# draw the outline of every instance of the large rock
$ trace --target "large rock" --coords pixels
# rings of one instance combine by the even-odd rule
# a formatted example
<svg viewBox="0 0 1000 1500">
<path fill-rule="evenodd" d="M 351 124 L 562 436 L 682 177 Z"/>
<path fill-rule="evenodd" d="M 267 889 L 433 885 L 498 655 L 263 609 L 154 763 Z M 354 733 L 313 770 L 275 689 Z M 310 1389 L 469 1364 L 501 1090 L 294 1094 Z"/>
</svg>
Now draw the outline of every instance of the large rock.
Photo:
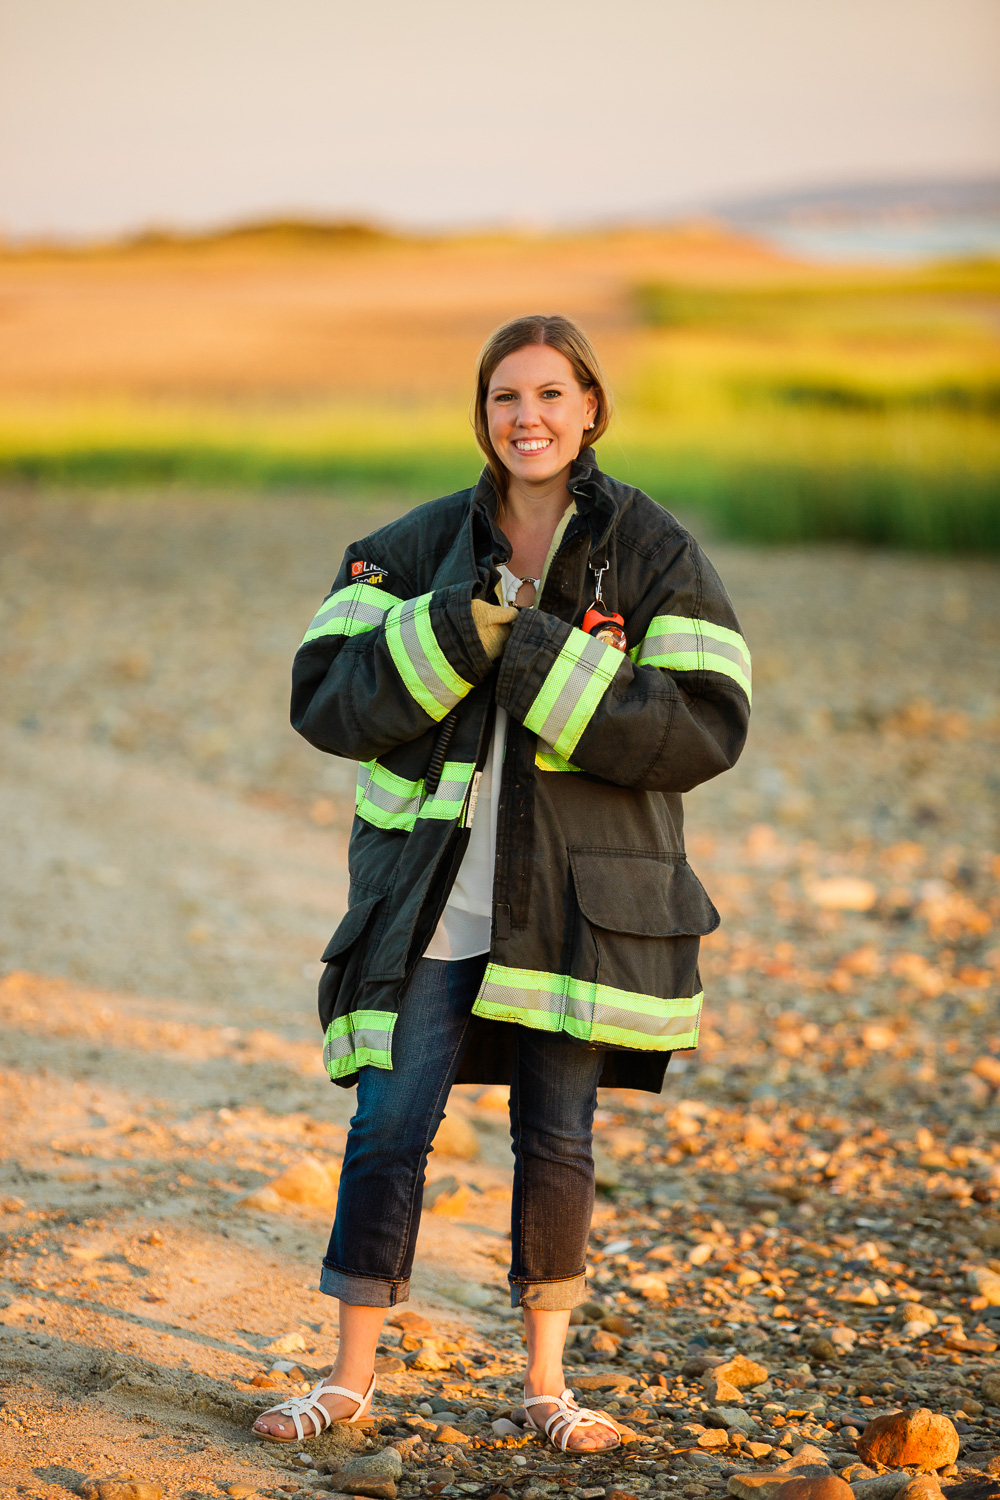
<svg viewBox="0 0 1000 1500">
<path fill-rule="evenodd" d="M 710 1427 L 698 1435 L 695 1440 L 698 1447 L 708 1449 L 726 1447 L 729 1441 L 728 1433 L 725 1429 Z"/>
<path fill-rule="evenodd" d="M 572 1388 L 575 1392 L 614 1391 L 627 1390 L 636 1384 L 635 1378 L 623 1372 L 610 1372 L 588 1375 L 574 1375 L 572 1381 Z"/>
<path fill-rule="evenodd" d="M 235 1200 L 235 1206 L 246 1209 L 274 1213 L 281 1212 L 285 1206 L 284 1201 L 273 1189 L 270 1185 L 265 1184 L 242 1195 Z"/>
<path fill-rule="evenodd" d="M 387 1319 L 388 1325 L 415 1334 L 425 1335 L 433 1333 L 433 1325 L 428 1319 L 409 1309 L 406 1309 L 395 1314 Z"/>
<path fill-rule="evenodd" d="M 593 1158 L 596 1189 L 610 1192 L 621 1185 L 621 1172 L 617 1164 L 608 1154 L 597 1146 L 593 1150 Z"/>
<path fill-rule="evenodd" d="M 744 1399 L 739 1388 L 727 1380 L 718 1379 L 714 1378 L 714 1372 L 709 1372 L 702 1380 L 707 1398 L 717 1406 L 726 1403 L 740 1402 Z"/>
<path fill-rule="evenodd" d="M 901 1488 L 906 1485 L 909 1476 L 905 1473 L 894 1471 L 879 1475 L 872 1475 L 868 1472 L 869 1476 L 851 1481 L 851 1487 L 856 1500 L 893 1500 Z"/>
<path fill-rule="evenodd" d="M 913 1466 L 930 1472 L 955 1462 L 959 1451 L 959 1435 L 951 1420 L 924 1407 L 881 1416 L 868 1423 L 856 1444 L 858 1455 L 864 1463 L 876 1463 L 889 1468 Z"/>
<path fill-rule="evenodd" d="M 942 1500 L 942 1490 L 936 1477 L 930 1474 L 922 1474 L 909 1478 L 904 1478 L 904 1483 L 896 1493 L 895 1500 Z"/>
<path fill-rule="evenodd" d="M 396 1500 L 397 1491 L 395 1480 L 386 1476 L 351 1476 L 339 1473 L 332 1476 L 328 1483 L 328 1488 L 333 1488 L 339 1493 L 360 1497 L 364 1500 Z"/>
<path fill-rule="evenodd" d="M 450 1424 L 444 1423 L 438 1426 L 432 1437 L 431 1441 L 438 1444 L 451 1445 L 464 1445 L 473 1441 L 470 1435 L 461 1431 Z"/>
<path fill-rule="evenodd" d="M 440 1354 L 433 1347 L 424 1346 L 413 1353 L 412 1358 L 407 1358 L 406 1363 L 409 1368 L 421 1372 L 443 1372 L 451 1369 L 451 1361 L 447 1356 Z"/>
<path fill-rule="evenodd" d="M 748 1359 L 740 1353 L 731 1359 L 713 1367 L 711 1372 L 706 1372 L 716 1383 L 724 1381 L 739 1389 L 750 1388 L 764 1383 L 768 1377 L 768 1370 L 762 1365 Z"/>
<path fill-rule="evenodd" d="M 377 1476 L 397 1479 L 401 1478 L 403 1470 L 402 1457 L 395 1447 L 389 1446 L 374 1454 L 363 1454 L 350 1459 L 344 1466 L 342 1472 L 349 1477 Z"/>
<path fill-rule="evenodd" d="M 756 1429 L 758 1424 L 755 1418 L 741 1408 L 723 1407 L 713 1409 L 708 1415 L 710 1421 L 723 1427 L 728 1430 L 735 1430 L 748 1434 Z"/>
<path fill-rule="evenodd" d="M 833 1477 L 824 1453 L 815 1445 L 805 1444 L 794 1457 L 787 1458 L 771 1471 L 738 1473 L 731 1476 L 728 1483 L 728 1493 L 737 1496 L 739 1500 L 770 1500 L 784 1484 L 794 1480 L 816 1480 L 826 1477 Z M 841 1500 L 847 1500 L 840 1491 Z M 833 1495 L 828 1500 L 837 1500 Z"/>
<path fill-rule="evenodd" d="M 850 1486 L 838 1476 L 828 1472 L 817 1476 L 803 1476 L 788 1480 L 781 1484 L 774 1493 L 778 1500 L 855 1500 Z"/>
<path fill-rule="evenodd" d="M 310 1154 L 294 1163 L 269 1183 L 237 1199 L 240 1206 L 273 1211 L 277 1198 L 279 1208 L 288 1203 L 312 1207 L 332 1207 L 336 1201 L 339 1179 L 339 1168 L 334 1164 L 327 1166 Z"/>
<path fill-rule="evenodd" d="M 1000 1483 L 995 1477 L 985 1478 L 977 1476 L 965 1480 L 957 1484 L 950 1485 L 945 1493 L 950 1500 L 976 1500 L 1000 1500 Z"/>
<path fill-rule="evenodd" d="M 87 1480 L 80 1486 L 79 1493 L 84 1500 L 162 1500 L 163 1491 L 160 1485 L 144 1481 L 115 1479 Z"/>
<path fill-rule="evenodd" d="M 473 1126 L 459 1113 L 445 1116 L 438 1128 L 433 1141 L 434 1150 L 441 1154 L 464 1160 L 473 1160 L 478 1156 L 480 1148 L 479 1138 Z"/>
<path fill-rule="evenodd" d="M 469 1189 L 453 1176 L 447 1176 L 436 1180 L 425 1187 L 423 1195 L 423 1210 L 436 1214 L 457 1215 L 465 1212 L 469 1202 Z"/>
<path fill-rule="evenodd" d="M 992 1306 L 1000 1306 L 1000 1275 L 986 1267 L 973 1267 L 967 1273 L 967 1282 L 969 1289 L 979 1297 L 984 1298 L 987 1305 Z"/>
<path fill-rule="evenodd" d="M 981 1385 L 981 1393 L 986 1401 L 993 1405 L 1000 1406 L 1000 1371 L 991 1371 L 984 1375 Z"/>
<path fill-rule="evenodd" d="M 845 875 L 814 880 L 807 883 L 806 892 L 808 899 L 822 909 L 836 911 L 867 912 L 874 906 L 877 900 L 877 889 L 869 880 L 856 876 Z"/>
</svg>

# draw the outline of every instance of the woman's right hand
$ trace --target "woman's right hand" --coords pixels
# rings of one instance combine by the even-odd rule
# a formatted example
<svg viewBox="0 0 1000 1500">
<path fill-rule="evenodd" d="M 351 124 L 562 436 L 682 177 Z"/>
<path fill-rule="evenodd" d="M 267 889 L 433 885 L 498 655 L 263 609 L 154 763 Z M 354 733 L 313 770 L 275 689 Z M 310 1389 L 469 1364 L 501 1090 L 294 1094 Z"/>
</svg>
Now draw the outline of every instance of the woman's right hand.
<svg viewBox="0 0 1000 1500">
<path fill-rule="evenodd" d="M 490 603 L 484 600 L 472 599 L 471 604 L 473 619 L 482 645 L 491 661 L 498 661 L 506 645 L 511 625 L 519 613 L 517 607 Z"/>
</svg>

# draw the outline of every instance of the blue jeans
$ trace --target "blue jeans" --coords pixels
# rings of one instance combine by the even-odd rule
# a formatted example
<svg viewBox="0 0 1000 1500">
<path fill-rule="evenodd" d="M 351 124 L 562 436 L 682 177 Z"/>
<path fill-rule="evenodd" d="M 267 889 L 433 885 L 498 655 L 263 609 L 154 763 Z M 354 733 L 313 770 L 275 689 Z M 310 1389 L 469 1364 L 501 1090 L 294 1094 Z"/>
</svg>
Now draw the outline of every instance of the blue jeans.
<svg viewBox="0 0 1000 1500">
<path fill-rule="evenodd" d="M 389 1307 L 406 1300 L 421 1212 L 426 1161 L 458 1069 L 486 959 L 485 955 L 455 962 L 421 959 L 403 998 L 394 1034 L 392 1072 L 367 1065 L 359 1073 L 357 1110 L 347 1140 L 335 1218 L 319 1288 L 351 1305 Z M 586 1299 L 585 1258 L 594 1198 L 592 1123 L 604 1053 L 549 1033 L 518 1027 L 510 1098 L 511 1132 L 515 1160 L 511 1233 L 511 1305 L 542 1309 L 570 1309 Z"/>
</svg>

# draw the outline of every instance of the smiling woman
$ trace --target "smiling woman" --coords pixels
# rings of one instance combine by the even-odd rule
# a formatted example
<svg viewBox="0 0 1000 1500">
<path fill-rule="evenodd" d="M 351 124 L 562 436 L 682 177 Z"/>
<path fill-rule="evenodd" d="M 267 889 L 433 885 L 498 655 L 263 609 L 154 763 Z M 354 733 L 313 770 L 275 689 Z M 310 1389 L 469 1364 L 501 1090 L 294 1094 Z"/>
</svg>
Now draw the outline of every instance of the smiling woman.
<svg viewBox="0 0 1000 1500">
<path fill-rule="evenodd" d="M 612 402 L 586 335 L 565 318 L 535 316 L 504 325 L 480 354 L 472 418 L 487 464 L 476 486 L 430 503 L 351 547 L 295 658 L 292 723 L 318 749 L 361 761 L 348 914 L 326 948 L 319 996 L 327 1068 L 333 1081 L 359 1089 L 320 1288 L 340 1300 L 341 1342 L 330 1383 L 259 1417 L 253 1431 L 268 1441 L 296 1441 L 367 1412 L 374 1388 L 373 1359 L 386 1309 L 407 1299 L 428 1153 L 454 1081 L 509 1083 L 514 1157 L 510 1281 L 512 1305 L 522 1307 L 528 1348 L 523 1420 L 565 1451 L 613 1448 L 620 1438 L 610 1417 L 578 1406 L 563 1381 L 562 1354 L 571 1309 L 587 1298 L 586 1251 L 594 1194 L 592 1122 L 600 1084 L 660 1090 L 670 1052 L 697 1046 L 701 1001 L 698 942 L 720 919 L 683 854 L 681 793 L 732 766 L 742 750 L 750 710 L 749 656 L 725 590 L 694 539 L 649 497 L 599 472 L 591 445 L 607 428 Z"/>
</svg>

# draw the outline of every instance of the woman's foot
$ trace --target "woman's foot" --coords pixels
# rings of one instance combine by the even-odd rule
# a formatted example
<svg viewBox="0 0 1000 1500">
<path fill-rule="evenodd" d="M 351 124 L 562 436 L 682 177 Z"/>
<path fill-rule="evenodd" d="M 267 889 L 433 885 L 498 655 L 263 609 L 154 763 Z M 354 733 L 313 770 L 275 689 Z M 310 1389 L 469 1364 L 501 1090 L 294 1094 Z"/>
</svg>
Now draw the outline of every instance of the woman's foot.
<svg viewBox="0 0 1000 1500">
<path fill-rule="evenodd" d="M 620 1435 L 610 1418 L 606 1418 L 600 1413 L 590 1413 L 588 1408 L 588 1415 L 600 1420 L 578 1423 L 570 1433 L 566 1446 L 566 1452 L 600 1452 L 617 1446 L 620 1442 Z M 533 1425 L 544 1434 L 546 1421 L 553 1415 L 561 1410 L 559 1404 L 554 1401 L 533 1403 L 526 1411 L 529 1415 L 529 1425 Z M 539 1395 L 550 1395 L 555 1391 L 563 1392 L 565 1383 L 560 1371 L 559 1379 L 554 1383 L 545 1382 L 544 1387 L 536 1388 L 536 1383 L 526 1382 L 524 1389 L 527 1398 Z M 555 1424 L 550 1440 L 555 1448 L 561 1448 L 561 1424 Z"/>
<path fill-rule="evenodd" d="M 253 1431 L 274 1437 L 290 1440 L 297 1437 L 294 1421 L 291 1416 L 280 1416 L 276 1410 L 263 1413 L 254 1423 Z M 347 1420 L 357 1411 L 357 1402 L 342 1396 L 331 1394 L 318 1396 L 317 1400 L 328 1412 L 332 1421 Z M 299 1417 L 304 1439 L 317 1435 L 317 1425 L 307 1413 Z M 331 1375 L 328 1379 L 333 1384 L 345 1384 Z"/>
<path fill-rule="evenodd" d="M 335 1366 L 333 1371 L 327 1375 L 305 1397 L 293 1397 L 262 1413 L 254 1423 L 253 1433 L 262 1439 L 274 1441 L 304 1441 L 317 1435 L 333 1422 L 358 1421 L 369 1412 L 375 1385 L 374 1375 L 361 1382 L 350 1378 L 340 1380 Z"/>
</svg>

